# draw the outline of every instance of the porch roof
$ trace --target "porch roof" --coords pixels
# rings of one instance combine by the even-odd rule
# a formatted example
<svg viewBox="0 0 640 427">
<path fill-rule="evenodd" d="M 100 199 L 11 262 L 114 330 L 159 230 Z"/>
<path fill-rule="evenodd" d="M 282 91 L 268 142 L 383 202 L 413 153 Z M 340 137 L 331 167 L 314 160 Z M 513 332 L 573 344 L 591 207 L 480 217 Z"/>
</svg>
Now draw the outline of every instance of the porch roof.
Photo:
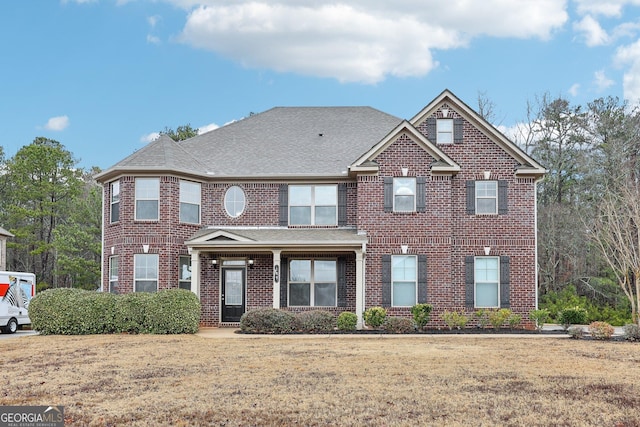
<svg viewBox="0 0 640 427">
<path fill-rule="evenodd" d="M 350 251 L 360 249 L 364 251 L 367 241 L 367 236 L 354 229 L 336 228 L 326 229 L 304 229 L 277 227 L 260 227 L 232 228 L 206 227 L 194 234 L 185 244 L 189 248 L 202 251 L 259 251 L 263 252 L 276 250 L 287 251 L 321 250 L 326 251 Z"/>
</svg>

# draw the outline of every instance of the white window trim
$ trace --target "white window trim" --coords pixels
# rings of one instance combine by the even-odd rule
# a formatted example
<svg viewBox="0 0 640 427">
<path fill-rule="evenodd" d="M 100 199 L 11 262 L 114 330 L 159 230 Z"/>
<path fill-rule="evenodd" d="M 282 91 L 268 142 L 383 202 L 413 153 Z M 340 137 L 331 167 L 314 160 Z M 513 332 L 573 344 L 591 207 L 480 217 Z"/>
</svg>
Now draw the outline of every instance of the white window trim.
<svg viewBox="0 0 640 427">
<path fill-rule="evenodd" d="M 159 254 L 134 254 L 134 284 L 133 288 L 134 292 L 142 292 L 137 290 L 137 281 L 146 281 L 155 280 L 156 284 L 156 293 L 159 289 Z M 142 278 L 136 277 L 137 269 L 137 265 L 138 255 L 148 257 L 155 256 L 156 264 L 156 275 L 155 279 L 146 277 Z"/>
<path fill-rule="evenodd" d="M 313 185 L 289 185 L 288 192 L 289 190 L 288 201 L 289 199 L 288 208 L 289 225 L 298 226 L 310 225 L 311 226 L 336 226 L 338 223 L 338 186 L 333 184 L 326 185 L 324 184 Z M 315 204 L 315 193 L 316 187 L 335 187 L 335 193 L 336 195 L 335 204 L 328 205 L 324 204 Z M 311 191 L 311 205 L 303 204 L 292 204 L 291 189 L 294 188 L 299 188 L 302 187 L 310 187 Z M 306 207 L 310 207 L 310 224 L 291 224 L 291 207 Z M 316 224 L 315 213 L 316 207 L 335 207 L 335 215 L 334 222 L 330 224 Z"/>
<path fill-rule="evenodd" d="M 181 223 L 194 224 L 201 224 L 201 202 L 202 192 L 201 183 L 192 181 L 184 180 L 180 180 L 180 198 L 179 205 L 180 203 L 179 216 L 179 220 Z M 183 196 L 182 187 L 183 183 L 188 184 L 196 185 L 198 188 L 198 202 L 193 204 L 193 201 L 184 201 Z M 187 205 L 194 206 L 194 205 L 198 207 L 198 218 L 197 222 L 185 221 L 182 220 L 182 204 Z"/>
<path fill-rule="evenodd" d="M 120 221 L 120 181 L 114 181 L 110 183 L 110 200 L 109 223 L 116 223 Z M 114 204 L 118 206 L 118 221 L 113 221 Z M 114 201 L 114 194 L 118 194 L 117 195 L 117 201 Z M 117 187 L 117 193 L 113 189 Z"/>
<path fill-rule="evenodd" d="M 475 215 L 497 215 L 499 208 L 498 204 L 499 202 L 498 198 L 499 194 L 498 181 L 494 180 L 477 180 L 475 186 Z M 478 183 L 495 183 L 495 196 L 478 196 L 479 187 Z M 478 206 L 478 202 L 480 199 L 487 200 L 491 199 L 495 200 L 495 211 L 491 212 L 479 212 Z"/>
<path fill-rule="evenodd" d="M 474 258 L 474 307 L 479 309 L 490 308 L 500 308 L 500 256 L 478 256 Z M 497 305 L 495 306 L 479 306 L 477 303 L 477 284 L 492 284 L 496 283 L 496 282 L 482 282 L 477 279 L 478 276 L 476 268 L 478 259 L 493 259 L 497 261 L 497 289 L 496 297 Z"/>
<path fill-rule="evenodd" d="M 225 192 L 223 202 L 225 211 L 228 216 L 232 218 L 237 218 L 241 216 L 245 211 L 247 203 L 247 198 L 246 193 L 242 187 L 238 185 L 231 185 Z M 243 197 L 242 204 L 242 209 L 236 215 L 232 215 L 228 208 L 227 203 L 228 202 L 227 198 L 230 193 L 230 191 L 235 188 L 239 189 Z M 239 203 L 237 199 L 229 202 L 234 205 L 234 206 Z"/>
<path fill-rule="evenodd" d="M 119 256 L 117 255 L 113 255 L 109 257 L 109 287 L 108 292 L 112 292 L 114 283 L 117 284 L 119 283 Z M 115 280 L 112 273 L 113 271 L 114 261 L 116 261 L 116 271 Z"/>
<path fill-rule="evenodd" d="M 394 177 L 392 186 L 393 196 L 393 213 L 412 213 L 416 212 L 417 208 L 417 181 L 416 177 Z M 397 195 L 395 185 L 397 179 L 411 179 L 413 182 L 413 205 L 412 210 L 396 210 L 396 197 Z"/>
<path fill-rule="evenodd" d="M 392 255 L 391 260 L 391 307 L 412 307 L 408 306 L 395 305 L 393 300 L 394 290 L 394 283 L 395 285 L 393 270 L 394 262 L 394 258 L 399 257 L 404 257 L 406 258 L 411 257 L 415 259 L 415 279 L 414 283 L 415 299 L 416 304 L 418 300 L 418 260 L 416 255 Z"/>
<path fill-rule="evenodd" d="M 288 271 L 289 276 L 287 282 L 287 305 L 290 307 L 337 307 L 338 301 L 338 267 L 337 258 L 293 258 L 288 261 L 289 265 Z M 334 261 L 335 265 L 335 282 L 318 282 L 321 283 L 331 283 L 335 284 L 335 304 L 331 306 L 325 306 L 315 305 L 315 281 L 314 279 L 315 261 Z M 291 281 L 291 269 L 290 267 L 291 261 L 310 261 L 311 263 L 310 279 L 309 283 L 310 287 L 310 305 L 290 305 L 290 288 L 291 284 L 304 283 L 308 283 L 306 282 Z"/>
<path fill-rule="evenodd" d="M 180 269 L 182 269 L 183 263 L 182 264 L 183 259 L 188 259 L 188 263 L 186 265 L 190 266 L 189 267 L 189 275 L 190 275 L 189 279 L 185 279 L 184 280 L 183 275 L 181 270 L 178 271 L 179 282 L 179 286 L 177 287 L 181 288 L 181 284 L 185 283 L 189 283 L 189 291 L 191 288 L 191 257 L 188 255 L 180 255 L 179 258 L 179 262 L 178 264 Z"/>
<path fill-rule="evenodd" d="M 143 177 L 145 178 L 139 177 L 141 178 L 135 178 L 135 201 L 134 199 L 135 219 L 136 221 L 151 222 L 156 222 L 160 220 L 160 178 L 156 177 L 150 178 Z M 150 201 L 153 200 L 157 201 L 157 214 L 155 219 L 139 219 L 138 216 L 137 207 L 138 201 Z M 157 190 L 158 198 L 148 198 L 138 197 L 137 190 L 137 183 L 142 180 L 146 181 L 155 180 L 157 183 Z"/>
<path fill-rule="evenodd" d="M 436 120 L 436 144 L 452 144 L 454 141 L 454 120 L 451 118 L 440 118 Z M 443 131 L 440 130 L 440 125 L 444 123 L 445 121 L 451 124 L 451 130 Z M 440 136 L 445 134 L 450 134 L 450 141 L 442 141 Z"/>
</svg>

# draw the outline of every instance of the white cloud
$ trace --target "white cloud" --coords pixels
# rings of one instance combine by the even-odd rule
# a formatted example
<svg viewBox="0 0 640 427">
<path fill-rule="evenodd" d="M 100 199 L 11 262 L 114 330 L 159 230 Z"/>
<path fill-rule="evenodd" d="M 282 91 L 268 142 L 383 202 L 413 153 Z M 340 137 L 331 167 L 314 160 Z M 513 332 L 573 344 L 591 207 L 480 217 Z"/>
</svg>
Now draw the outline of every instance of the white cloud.
<svg viewBox="0 0 640 427">
<path fill-rule="evenodd" d="M 155 44 L 160 44 L 161 42 L 161 41 L 159 37 L 148 34 L 146 39 L 148 43 Z"/>
<path fill-rule="evenodd" d="M 576 8 L 579 14 L 587 14 L 600 15 L 608 17 L 617 17 L 621 16 L 623 8 L 627 5 L 636 6 L 640 5 L 640 0 L 573 0 L 577 4 Z"/>
<path fill-rule="evenodd" d="M 597 88 L 598 91 L 602 91 L 607 89 L 612 86 L 615 82 L 607 77 L 605 74 L 604 70 L 599 70 L 594 73 L 594 83 Z"/>
<path fill-rule="evenodd" d="M 70 125 L 70 121 L 68 116 L 64 115 L 65 116 L 58 116 L 50 118 L 47 122 L 44 128 L 51 131 L 61 131 L 65 129 Z"/>
<path fill-rule="evenodd" d="M 576 83 L 570 87 L 568 91 L 571 96 L 575 97 L 579 94 L 580 84 Z"/>
<path fill-rule="evenodd" d="M 198 134 L 202 134 L 216 129 L 220 127 L 217 124 L 213 123 L 199 127 L 197 130 Z"/>
<path fill-rule="evenodd" d="M 63 4 L 74 3 L 83 4 L 97 2 L 97 0 L 61 0 L 62 5 Z"/>
<path fill-rule="evenodd" d="M 148 17 L 147 20 L 148 23 L 151 28 L 155 28 L 158 23 L 161 19 L 161 16 L 157 15 L 155 15 Z"/>
<path fill-rule="evenodd" d="M 160 134 L 159 132 L 154 132 L 147 134 L 140 137 L 140 142 L 143 143 L 149 143 L 154 141 L 159 138 Z"/>
<path fill-rule="evenodd" d="M 229 57 L 246 66 L 337 79 L 344 82 L 376 83 L 390 76 L 423 76 L 439 65 L 432 57 L 434 51 L 465 47 L 474 37 L 483 36 L 506 38 L 534 38 L 547 39 L 567 22 L 566 0 L 486 0 L 482 2 L 471 2 L 464 0 L 439 1 L 405 0 L 390 2 L 383 0 L 353 0 L 349 2 L 326 0 L 301 2 L 297 0 L 268 1 L 264 0 L 169 0 L 174 4 L 191 10 L 179 39 L 184 43 Z"/>
<path fill-rule="evenodd" d="M 609 44 L 609 37 L 607 33 L 591 15 L 587 15 L 580 21 L 573 24 L 574 31 L 579 32 L 585 40 L 586 45 L 590 47 Z"/>
<path fill-rule="evenodd" d="M 614 59 L 616 64 L 620 66 L 626 66 L 630 67 L 625 71 L 623 78 L 623 84 L 624 98 L 634 105 L 640 105 L 640 40 L 637 41 L 629 45 L 619 47 L 616 51 Z"/>
</svg>

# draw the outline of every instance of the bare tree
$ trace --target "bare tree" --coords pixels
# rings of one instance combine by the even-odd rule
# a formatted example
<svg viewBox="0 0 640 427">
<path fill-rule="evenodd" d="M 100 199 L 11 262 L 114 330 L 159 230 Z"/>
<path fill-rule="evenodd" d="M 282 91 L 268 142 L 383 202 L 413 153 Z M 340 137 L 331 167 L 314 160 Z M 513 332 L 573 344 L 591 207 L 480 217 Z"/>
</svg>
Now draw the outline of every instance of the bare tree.
<svg viewBox="0 0 640 427">
<path fill-rule="evenodd" d="M 615 189 L 604 196 L 598 208 L 589 234 L 593 242 L 599 247 L 603 257 L 615 276 L 624 293 L 631 303 L 633 321 L 640 326 L 640 319 L 638 315 L 640 304 L 640 184 L 632 179 L 628 179 Z"/>
</svg>

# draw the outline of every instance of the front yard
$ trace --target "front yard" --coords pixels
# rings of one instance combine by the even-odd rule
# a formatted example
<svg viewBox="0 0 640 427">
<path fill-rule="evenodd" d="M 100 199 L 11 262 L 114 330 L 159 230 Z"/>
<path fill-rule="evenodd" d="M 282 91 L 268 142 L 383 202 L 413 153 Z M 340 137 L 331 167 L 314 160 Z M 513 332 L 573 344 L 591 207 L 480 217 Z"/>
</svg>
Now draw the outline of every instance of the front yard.
<svg viewBox="0 0 640 427">
<path fill-rule="evenodd" d="M 181 425 L 261 426 L 270 425 L 376 425 L 380 426 L 413 425 L 523 425 L 640 426 L 640 348 L 634 343 L 575 340 L 555 338 L 459 336 L 379 337 L 325 337 L 298 339 L 261 336 L 238 339 L 211 339 L 190 335 L 109 335 L 101 336 L 32 336 L 0 342 L 2 362 L 0 405 L 64 405 L 66 425 Z"/>
</svg>

